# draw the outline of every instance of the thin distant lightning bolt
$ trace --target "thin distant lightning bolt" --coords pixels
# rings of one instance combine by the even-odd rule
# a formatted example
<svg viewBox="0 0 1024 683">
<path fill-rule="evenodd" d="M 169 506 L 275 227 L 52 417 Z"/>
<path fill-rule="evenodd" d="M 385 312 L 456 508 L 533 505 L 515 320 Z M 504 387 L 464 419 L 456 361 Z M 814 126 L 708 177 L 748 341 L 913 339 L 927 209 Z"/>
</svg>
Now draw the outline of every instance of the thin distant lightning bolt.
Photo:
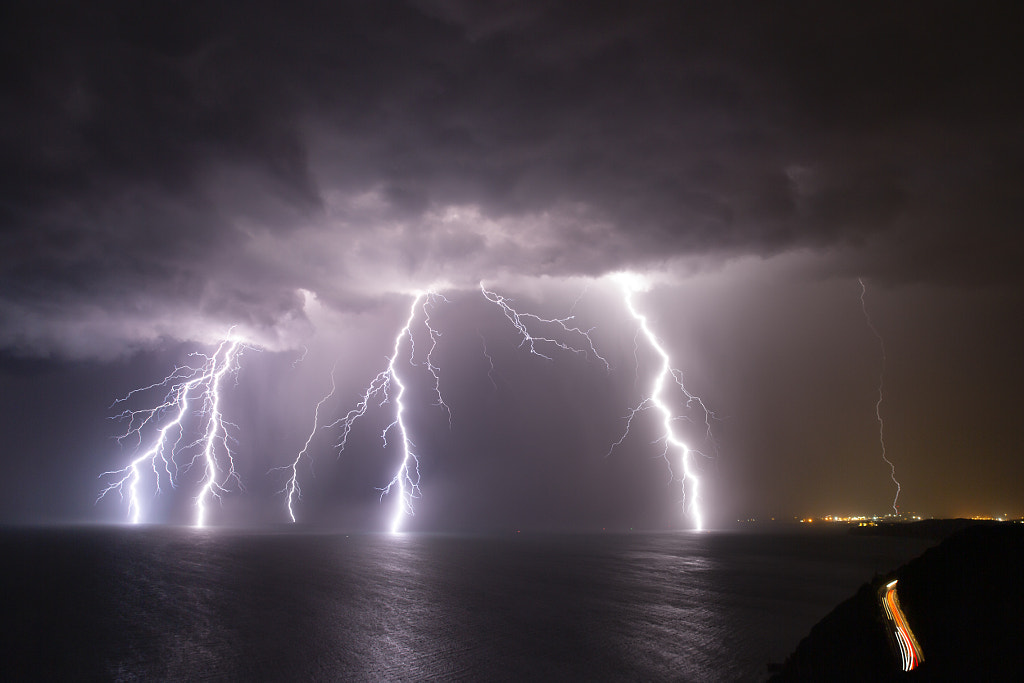
<svg viewBox="0 0 1024 683">
<path fill-rule="evenodd" d="M 483 349 L 483 356 L 487 359 L 489 366 L 487 376 L 492 385 L 493 389 L 497 390 L 498 386 L 494 378 L 495 369 L 494 360 L 488 351 L 486 339 L 482 333 L 477 329 L 478 336 L 480 337 Z"/>
<path fill-rule="evenodd" d="M 430 318 L 430 310 L 428 306 L 433 306 L 436 299 L 440 299 L 447 303 L 448 301 L 444 296 L 429 291 L 424 297 L 424 302 L 422 308 L 424 316 L 424 325 L 428 331 L 431 341 L 431 345 L 426 355 L 424 363 L 434 380 L 435 405 L 442 407 L 447 412 L 450 429 L 452 417 L 450 407 L 445 403 L 440 390 L 440 369 L 433 363 L 433 354 L 436 348 L 438 339 L 442 336 L 441 332 L 432 326 Z M 415 346 L 412 342 L 412 350 L 410 358 L 410 362 L 414 363 Z M 410 342 L 412 337 L 410 333 Z"/>
<path fill-rule="evenodd" d="M 629 312 L 639 325 L 639 330 L 661 360 L 660 368 L 655 377 L 649 394 L 629 413 L 623 435 L 609 449 L 608 455 L 627 438 L 633 419 L 639 412 L 653 407 L 662 415 L 663 436 L 659 439 L 665 442 L 663 456 L 669 468 L 670 481 L 675 478 L 669 453 L 670 448 L 678 451 L 683 471 L 682 483 L 684 511 L 693 519 L 696 531 L 703 530 L 703 518 L 699 505 L 699 480 L 694 470 L 693 457 L 700 452 L 692 449 L 676 435 L 673 425 L 676 416 L 670 410 L 663 397 L 665 386 L 670 379 L 684 394 L 688 408 L 696 403 L 703 412 L 707 429 L 706 438 L 713 443 L 710 421 L 713 415 L 706 407 L 701 399 L 688 391 L 684 385 L 682 372 L 672 367 L 670 357 L 650 328 L 646 317 L 637 310 L 632 300 L 632 294 L 637 285 L 627 275 L 620 278 L 624 301 Z M 688 481 L 690 490 L 688 506 L 686 488 Z"/>
<path fill-rule="evenodd" d="M 576 308 L 582 300 L 587 294 L 589 290 L 589 285 L 586 285 L 580 292 L 576 299 L 574 301 L 569 310 L 569 316 L 574 317 Z"/>
<path fill-rule="evenodd" d="M 319 418 L 320 410 L 324 403 L 330 399 L 336 392 L 336 383 L 335 379 L 336 365 L 331 372 L 331 390 L 319 400 L 315 408 L 313 426 L 303 446 L 290 466 L 274 469 L 291 469 L 291 475 L 280 493 L 287 493 L 287 509 L 292 522 L 297 522 L 293 505 L 294 501 L 301 498 L 301 489 L 298 482 L 298 467 L 303 457 L 308 457 L 308 452 L 314 436 L 319 427 Z"/>
<path fill-rule="evenodd" d="M 888 459 L 886 452 L 886 445 L 884 435 L 884 423 L 881 411 L 881 406 L 883 402 L 883 393 L 886 358 L 886 352 L 883 338 L 873 323 L 869 314 L 866 302 L 866 286 L 862 278 L 857 278 L 861 288 L 860 299 L 864 316 L 868 326 L 878 341 L 881 352 L 881 368 L 879 372 L 878 387 L 878 397 L 875 407 L 875 413 L 879 428 L 879 438 L 882 458 L 890 467 L 891 478 L 896 487 L 896 491 L 892 504 L 895 515 L 899 515 L 898 502 L 901 486 L 895 475 L 895 467 L 893 462 Z"/>
<path fill-rule="evenodd" d="M 178 475 L 199 463 L 204 467 L 200 490 L 195 499 L 197 511 L 195 526 L 203 527 L 206 519 L 206 504 L 211 496 L 219 500 L 233 479 L 238 488 L 243 488 L 234 464 L 230 430 L 236 426 L 224 419 L 221 409 L 221 381 L 226 374 L 237 372 L 240 350 L 249 347 L 240 340 L 229 338 L 221 341 L 211 357 L 198 352 L 192 355 L 206 360 L 200 367 L 180 366 L 160 382 L 134 390 L 113 403 L 125 403 L 135 395 L 156 388 L 166 388 L 167 392 L 159 406 L 145 409 L 126 409 L 115 418 L 128 421 L 127 430 L 116 438 L 120 443 L 131 437 L 140 447 L 144 440 L 143 432 L 151 423 L 155 425 L 168 411 L 174 415 L 156 430 L 156 436 L 151 446 L 137 456 L 124 468 L 102 473 L 100 477 L 110 477 L 108 484 L 97 498 L 97 502 L 115 489 L 128 501 L 129 520 L 137 524 L 144 519 L 139 489 L 143 476 L 143 469 L 148 462 L 154 473 L 156 493 L 161 493 L 160 480 L 165 474 L 171 486 L 176 488 Z M 183 446 L 192 401 L 198 403 L 195 415 L 200 415 L 202 436 Z M 193 452 L 191 459 L 183 465 L 178 465 L 179 454 Z"/>
<path fill-rule="evenodd" d="M 341 431 L 337 445 L 339 453 L 344 451 L 354 423 L 367 412 L 372 398 L 380 397 L 379 406 L 392 399 L 395 405 L 395 418 L 382 432 L 381 437 L 386 447 L 388 433 L 395 428 L 401 443 L 402 457 L 398 468 L 389 483 L 381 489 L 381 498 L 397 490 L 397 503 L 390 527 L 392 533 L 398 533 L 405 515 L 414 516 L 413 500 L 420 495 L 419 483 L 420 479 L 419 462 L 405 422 L 405 406 L 403 402 L 406 387 L 397 369 L 396 363 L 400 353 L 403 340 L 408 337 L 410 345 L 409 362 L 415 366 L 415 341 L 411 330 L 418 310 L 423 310 L 425 326 L 433 343 L 426 357 L 425 364 L 434 379 L 435 404 L 440 406 L 448 413 L 450 425 L 451 413 L 440 392 L 440 370 L 433 362 L 432 355 L 440 333 L 431 325 L 427 306 L 444 297 L 433 292 L 417 292 L 411 305 L 407 320 L 394 339 L 393 352 L 388 358 L 386 367 L 372 379 L 356 406 L 328 427 L 339 427 Z"/>
<path fill-rule="evenodd" d="M 611 370 L 608 361 L 597 352 L 590 335 L 594 328 L 584 330 L 570 325 L 574 317 L 546 319 L 531 313 L 520 313 L 511 304 L 512 300 L 488 290 L 481 281 L 480 288 L 483 296 L 492 303 L 496 304 L 522 337 L 520 348 L 527 347 L 530 353 L 552 361 L 550 356 L 538 350 L 537 344 L 549 345 L 560 349 L 585 356 L 592 355 L 603 363 L 607 370 Z M 571 345 L 553 338 L 531 335 L 526 323 L 527 319 L 538 323 L 558 326 L 567 334 L 579 336 L 586 341 L 586 348 Z"/>
</svg>

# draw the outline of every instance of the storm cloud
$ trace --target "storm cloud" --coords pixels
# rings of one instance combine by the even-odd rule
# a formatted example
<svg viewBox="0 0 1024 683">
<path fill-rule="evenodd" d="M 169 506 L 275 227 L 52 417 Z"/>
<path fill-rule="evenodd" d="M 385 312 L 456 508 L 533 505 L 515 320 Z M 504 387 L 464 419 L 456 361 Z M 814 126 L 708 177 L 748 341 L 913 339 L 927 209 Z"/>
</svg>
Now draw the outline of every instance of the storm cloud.
<svg viewBox="0 0 1024 683">
<path fill-rule="evenodd" d="M 588 4 L 423 2 L 295 3 L 285 13 L 268 5 L 145 3 L 15 3 L 4 10 L 0 207 L 0 345 L 23 354 L 108 355 L 165 337 L 208 340 L 233 323 L 271 347 L 296 346 L 309 332 L 304 291 L 343 311 L 373 306 L 378 296 L 443 282 L 457 288 L 504 275 L 575 276 L 689 263 L 708 267 L 739 257 L 813 251 L 822 273 L 859 274 L 890 282 L 1017 284 L 1021 259 L 1022 109 L 1017 75 L 1020 10 L 947 3 L 586 3 Z"/>
</svg>

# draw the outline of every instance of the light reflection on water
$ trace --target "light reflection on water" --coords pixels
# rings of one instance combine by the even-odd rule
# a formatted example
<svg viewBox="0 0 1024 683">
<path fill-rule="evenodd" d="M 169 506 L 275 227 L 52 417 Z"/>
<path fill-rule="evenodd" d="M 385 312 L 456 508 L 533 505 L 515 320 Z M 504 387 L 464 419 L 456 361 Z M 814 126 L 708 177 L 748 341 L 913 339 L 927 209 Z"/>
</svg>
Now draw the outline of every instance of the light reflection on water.
<svg viewBox="0 0 1024 683">
<path fill-rule="evenodd" d="M 925 549 L 920 541 L 835 535 L 647 534 L 502 538 L 416 535 L 265 534 L 175 529 L 109 529 L 9 533 L 2 537 L 4 556 L 23 559 L 6 573 L 13 597 L 5 611 L 3 637 L 17 645 L 9 671 L 36 678 L 301 680 L 507 680 L 540 679 L 756 680 L 764 677 L 768 660 L 781 661 L 813 624 L 876 572 L 894 567 Z"/>
</svg>

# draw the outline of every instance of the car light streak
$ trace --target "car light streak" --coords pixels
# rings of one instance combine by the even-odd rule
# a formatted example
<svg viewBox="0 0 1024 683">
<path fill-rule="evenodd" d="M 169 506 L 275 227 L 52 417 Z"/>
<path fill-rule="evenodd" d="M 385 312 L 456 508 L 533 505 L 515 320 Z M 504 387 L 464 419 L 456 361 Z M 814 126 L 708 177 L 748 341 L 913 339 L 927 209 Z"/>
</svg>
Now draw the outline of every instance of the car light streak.
<svg viewBox="0 0 1024 683">
<path fill-rule="evenodd" d="M 896 590 L 897 580 L 893 580 L 884 586 L 879 593 L 881 603 L 887 618 L 892 626 L 891 637 L 900 651 L 903 671 L 911 671 L 924 662 L 924 657 L 916 638 L 909 626 L 906 618 L 900 607 Z"/>
</svg>

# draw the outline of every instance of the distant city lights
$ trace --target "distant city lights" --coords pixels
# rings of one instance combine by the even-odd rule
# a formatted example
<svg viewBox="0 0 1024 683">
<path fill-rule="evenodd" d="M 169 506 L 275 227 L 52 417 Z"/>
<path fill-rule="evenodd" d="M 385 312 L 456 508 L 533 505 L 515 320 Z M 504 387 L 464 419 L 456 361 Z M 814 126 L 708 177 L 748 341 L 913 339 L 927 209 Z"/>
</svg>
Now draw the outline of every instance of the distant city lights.
<svg viewBox="0 0 1024 683">
<path fill-rule="evenodd" d="M 852 515 L 848 516 L 836 515 L 793 517 L 789 518 L 781 517 L 760 518 L 754 517 L 735 520 L 739 523 L 776 522 L 795 522 L 803 524 L 824 523 L 831 523 L 856 524 L 860 526 L 875 526 L 880 523 L 907 523 L 931 519 L 947 519 L 913 514 L 903 514 L 897 515 L 888 514 L 884 515 Z M 1024 523 L 1024 518 L 1016 518 L 1006 513 L 1000 516 L 976 515 L 958 518 L 976 521 L 992 521 L 1001 522 Z"/>
</svg>

